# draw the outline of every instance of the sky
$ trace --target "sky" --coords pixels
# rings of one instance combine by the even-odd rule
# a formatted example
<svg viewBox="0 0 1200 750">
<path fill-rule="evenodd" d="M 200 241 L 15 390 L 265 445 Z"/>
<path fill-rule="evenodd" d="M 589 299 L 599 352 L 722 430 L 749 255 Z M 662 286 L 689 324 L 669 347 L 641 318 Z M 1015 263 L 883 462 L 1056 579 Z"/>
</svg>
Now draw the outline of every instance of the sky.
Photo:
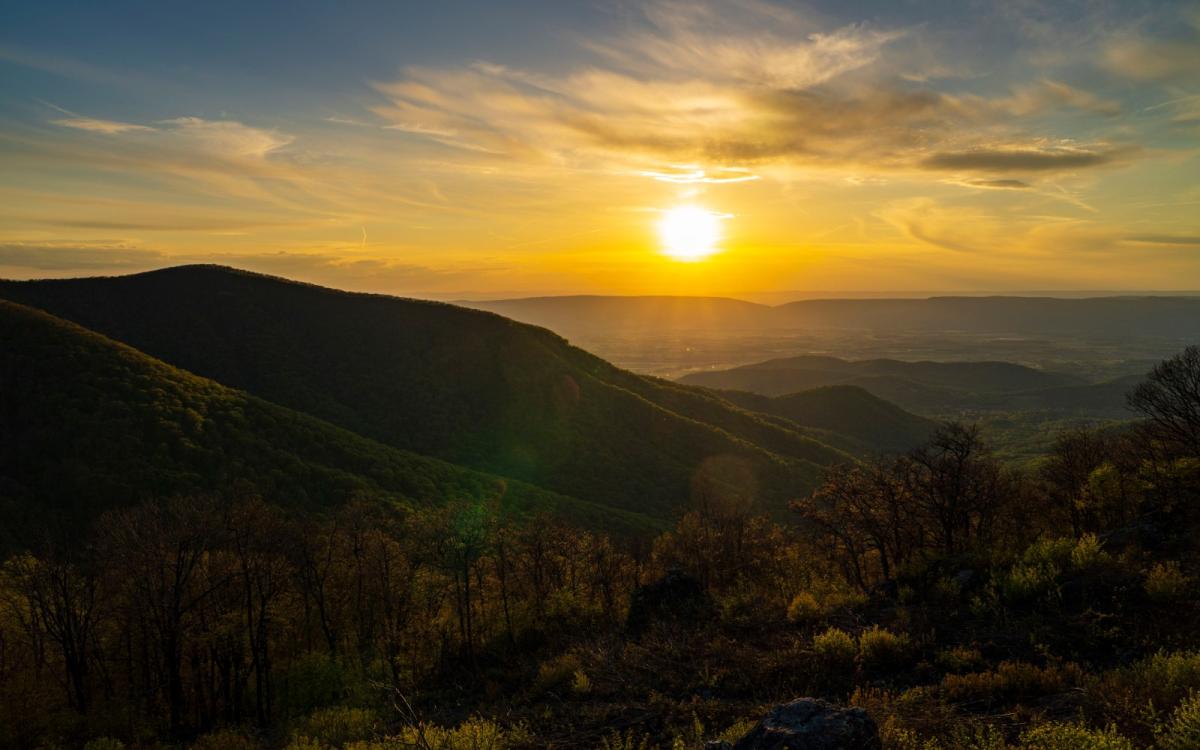
<svg viewBox="0 0 1200 750">
<path fill-rule="evenodd" d="M 1090 2 L 625 2 L 618 0 L 467 2 L 16 2 L 0 0 L 0 278 L 121 274 L 186 263 L 220 263 L 348 289 L 442 298 L 575 294 L 696 294 L 746 297 L 860 291 L 1195 290 L 1200 277 L 1200 3 Z"/>
</svg>

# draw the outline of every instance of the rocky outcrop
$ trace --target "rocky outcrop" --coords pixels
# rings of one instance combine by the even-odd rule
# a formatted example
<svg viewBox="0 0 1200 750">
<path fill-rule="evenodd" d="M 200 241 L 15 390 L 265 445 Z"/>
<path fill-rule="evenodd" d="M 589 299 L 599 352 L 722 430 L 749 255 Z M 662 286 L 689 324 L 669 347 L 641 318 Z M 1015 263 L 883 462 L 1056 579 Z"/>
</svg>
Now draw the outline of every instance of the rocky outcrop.
<svg viewBox="0 0 1200 750">
<path fill-rule="evenodd" d="M 706 750 L 881 750 L 882 745 L 876 724 L 862 709 L 840 707 L 822 700 L 803 698 L 776 707 L 749 732 L 735 743 L 715 742 L 706 744 Z"/>
</svg>

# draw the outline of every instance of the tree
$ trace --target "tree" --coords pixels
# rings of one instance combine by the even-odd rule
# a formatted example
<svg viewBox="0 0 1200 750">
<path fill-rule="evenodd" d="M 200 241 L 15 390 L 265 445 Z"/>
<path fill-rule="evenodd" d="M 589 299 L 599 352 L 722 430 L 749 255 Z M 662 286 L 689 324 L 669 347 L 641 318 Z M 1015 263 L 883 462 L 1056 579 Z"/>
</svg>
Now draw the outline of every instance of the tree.
<svg viewBox="0 0 1200 750">
<path fill-rule="evenodd" d="M 1186 348 L 1179 354 L 1156 365 L 1146 380 L 1129 393 L 1127 398 L 1129 406 L 1147 419 L 1154 436 L 1178 453 L 1193 457 L 1200 457 L 1200 346 L 1193 345 Z"/>
<path fill-rule="evenodd" d="M 978 426 L 951 422 L 940 427 L 927 444 L 910 452 L 902 462 L 911 495 L 920 511 L 929 522 L 936 548 L 943 554 L 956 555 L 968 550 L 973 544 L 989 542 L 1010 489 L 1004 471 L 991 455 L 980 436 Z"/>
</svg>

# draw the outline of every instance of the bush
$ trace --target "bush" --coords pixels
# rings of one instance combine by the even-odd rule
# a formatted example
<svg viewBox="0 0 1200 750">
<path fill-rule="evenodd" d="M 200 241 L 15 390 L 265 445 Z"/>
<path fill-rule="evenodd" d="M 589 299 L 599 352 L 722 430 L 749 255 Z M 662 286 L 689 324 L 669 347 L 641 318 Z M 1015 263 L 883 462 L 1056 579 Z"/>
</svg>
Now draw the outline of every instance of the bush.
<svg viewBox="0 0 1200 750">
<path fill-rule="evenodd" d="M 1104 566 L 1111 562 L 1111 557 L 1103 550 L 1096 534 L 1084 534 L 1076 543 L 1070 554 L 1070 562 L 1071 568 L 1077 571 L 1088 571 Z"/>
<path fill-rule="evenodd" d="M 94 738 L 83 745 L 83 750 L 124 750 L 125 744 L 120 740 L 108 737 Z"/>
<path fill-rule="evenodd" d="M 590 688 L 590 682 L 584 672 L 580 658 L 576 653 L 566 652 L 543 662 L 539 665 L 538 674 L 533 686 L 535 693 L 546 693 L 573 689 L 577 686 Z"/>
<path fill-rule="evenodd" d="M 855 641 L 848 633 L 837 628 L 831 627 L 824 632 L 814 637 L 812 644 L 813 649 L 818 656 L 836 665 L 846 665 L 853 661 L 857 652 Z"/>
<path fill-rule="evenodd" d="M 943 697 L 950 702 L 979 703 L 989 706 L 1000 705 L 1027 699 L 1034 699 L 1061 693 L 1082 683 L 1085 675 L 1080 668 L 1072 664 L 1061 667 L 1040 667 L 1024 662 L 1003 662 L 994 670 L 958 675 L 950 674 L 943 677 L 941 687 Z"/>
<path fill-rule="evenodd" d="M 1200 693 L 1194 692 L 1176 708 L 1168 724 L 1161 730 L 1157 739 L 1156 746 L 1162 750 L 1193 750 L 1200 747 Z"/>
<path fill-rule="evenodd" d="M 808 592 L 802 592 L 793 598 L 787 609 L 787 617 L 789 621 L 796 623 L 804 623 L 816 621 L 821 618 L 823 611 L 820 605 L 812 594 Z"/>
<path fill-rule="evenodd" d="M 864 665 L 876 668 L 893 668 L 903 664 L 911 648 L 911 644 L 907 635 L 902 634 L 898 635 L 874 625 L 868 630 L 861 632 L 859 639 L 859 653 Z"/>
<path fill-rule="evenodd" d="M 1145 593 L 1154 603 L 1167 604 L 1183 600 L 1188 596 L 1191 580 L 1181 572 L 1178 562 L 1171 561 L 1157 564 L 1147 573 L 1144 584 Z"/>
<path fill-rule="evenodd" d="M 307 747 L 305 741 L 341 747 L 352 741 L 369 739 L 377 733 L 379 723 L 378 718 L 374 711 L 367 709 L 340 706 L 321 709 L 294 723 L 292 748 Z"/>
<path fill-rule="evenodd" d="M 1115 728 L 1110 727 L 1103 730 L 1093 730 L 1077 724 L 1049 723 L 1032 728 L 1023 734 L 1021 738 L 1022 747 L 1028 750 L 1134 750 L 1133 743 L 1116 732 Z"/>
<path fill-rule="evenodd" d="M 523 725 L 505 728 L 495 722 L 475 717 L 451 729 L 428 725 L 406 728 L 400 735 L 391 738 L 395 745 L 352 745 L 345 750 L 386 750 L 417 747 L 423 750 L 504 750 L 511 747 L 527 745 L 532 742 L 532 736 Z"/>
<path fill-rule="evenodd" d="M 956 673 L 961 673 L 979 669 L 985 662 L 979 649 L 963 646 L 955 646 L 939 652 L 935 658 L 935 664 L 945 672 Z"/>
</svg>

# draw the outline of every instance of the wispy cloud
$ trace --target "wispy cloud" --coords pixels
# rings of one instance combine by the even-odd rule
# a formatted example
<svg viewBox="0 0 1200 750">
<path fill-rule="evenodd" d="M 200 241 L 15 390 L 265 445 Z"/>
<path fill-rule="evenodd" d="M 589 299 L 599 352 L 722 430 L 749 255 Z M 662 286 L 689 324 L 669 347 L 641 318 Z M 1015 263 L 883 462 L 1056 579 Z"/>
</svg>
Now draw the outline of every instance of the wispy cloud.
<svg viewBox="0 0 1200 750">
<path fill-rule="evenodd" d="M 64 127 L 107 134 L 115 134 L 133 131 L 151 131 L 151 127 L 130 123 L 92 118 L 76 118 L 53 119 L 50 123 Z"/>
<path fill-rule="evenodd" d="M 671 3 L 650 4 L 640 27 L 615 39 L 586 41 L 596 60 L 555 73 L 525 71 L 492 63 L 440 68 L 409 68 L 400 80 L 375 86 L 389 101 L 373 110 L 393 128 L 452 147 L 492 156 L 508 164 L 541 163 L 577 168 L 630 169 L 662 182 L 711 182 L 716 172 L 773 164 L 857 174 L 956 170 L 981 173 L 1078 171 L 1136 157 L 1136 148 L 1076 142 L 1026 132 L 1020 121 L 1068 109 L 1106 118 L 1121 114 L 1121 103 L 1061 81 L 1045 79 L 1014 87 L 1007 95 L 990 98 L 935 90 L 924 77 L 919 84 L 888 58 L 893 46 L 920 33 L 919 29 L 873 27 L 862 23 L 823 29 L 799 12 L 749 1 L 736 7 Z M 695 166 L 684 171 L 668 165 L 681 163 Z"/>
</svg>

